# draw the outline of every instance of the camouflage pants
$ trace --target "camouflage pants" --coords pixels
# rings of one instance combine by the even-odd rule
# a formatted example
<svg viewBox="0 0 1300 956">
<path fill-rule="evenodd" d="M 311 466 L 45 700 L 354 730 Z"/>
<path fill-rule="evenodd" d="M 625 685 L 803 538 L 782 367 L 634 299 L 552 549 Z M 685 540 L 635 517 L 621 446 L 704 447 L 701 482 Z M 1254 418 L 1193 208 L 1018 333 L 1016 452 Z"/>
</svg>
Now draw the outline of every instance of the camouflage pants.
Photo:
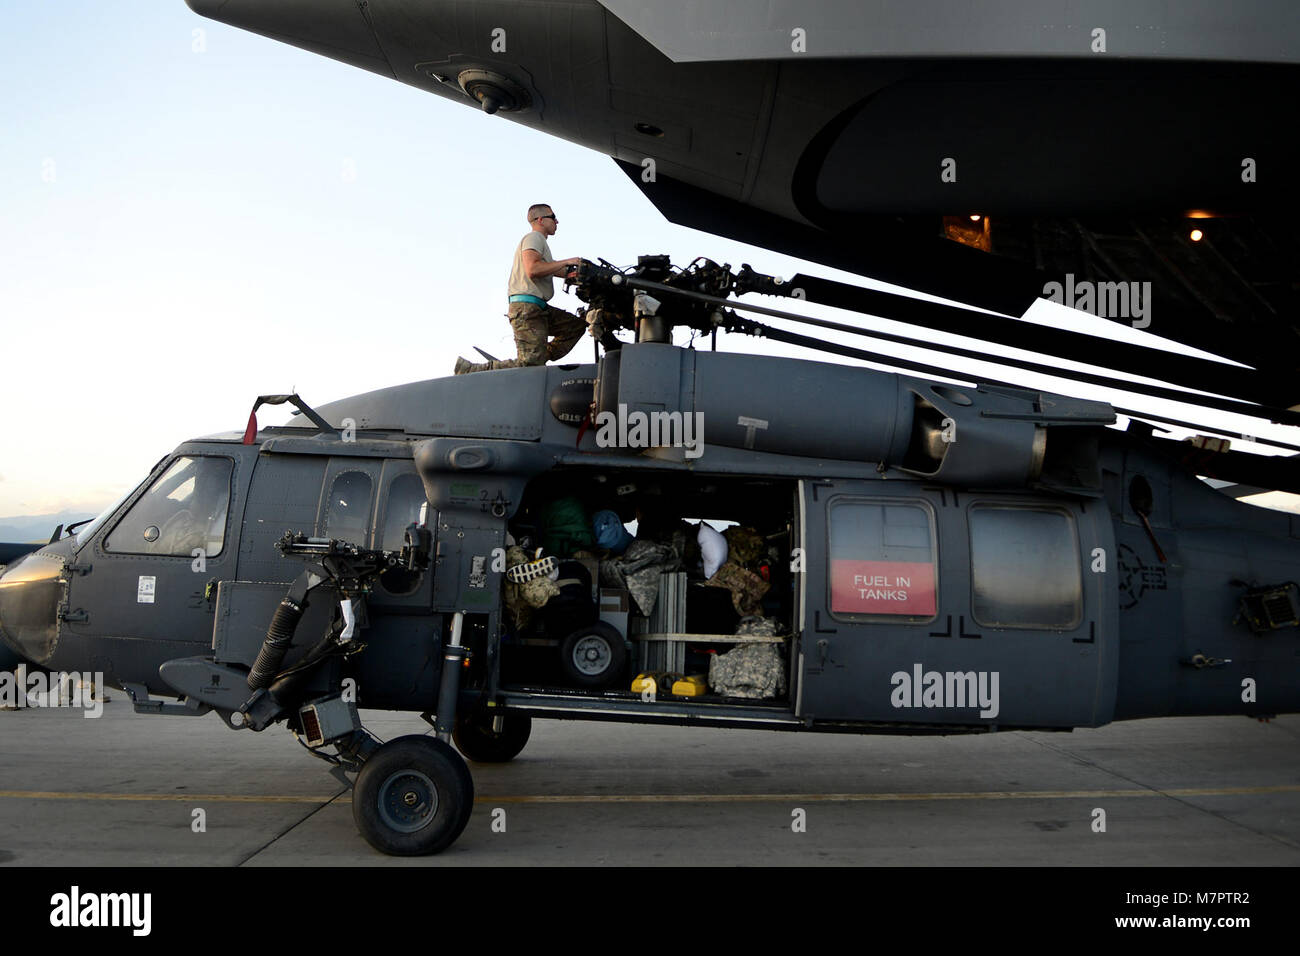
<svg viewBox="0 0 1300 956">
<path fill-rule="evenodd" d="M 586 322 L 571 313 L 554 307 L 525 302 L 510 303 L 507 315 L 513 330 L 518 356 L 515 360 L 492 362 L 493 369 L 545 365 L 549 361 L 556 361 L 567 355 L 587 330 Z"/>
</svg>

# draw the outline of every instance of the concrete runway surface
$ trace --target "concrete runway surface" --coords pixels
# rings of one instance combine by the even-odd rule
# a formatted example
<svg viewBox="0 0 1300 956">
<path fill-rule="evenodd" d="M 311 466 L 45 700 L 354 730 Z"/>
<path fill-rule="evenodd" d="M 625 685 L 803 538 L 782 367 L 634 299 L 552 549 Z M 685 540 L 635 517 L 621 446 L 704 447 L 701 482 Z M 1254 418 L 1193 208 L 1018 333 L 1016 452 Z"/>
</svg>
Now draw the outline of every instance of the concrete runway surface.
<svg viewBox="0 0 1300 956">
<path fill-rule="evenodd" d="M 1153 719 L 1064 734 L 1017 732 L 946 738 L 836 735 L 538 720 L 525 752 L 508 765 L 471 764 L 477 793 L 473 816 L 461 838 L 439 857 L 392 859 L 370 849 L 354 828 L 349 794 L 280 726 L 259 734 L 229 730 L 215 717 L 146 717 L 133 714 L 124 694 L 114 690 L 101 718 L 86 720 L 76 708 L 0 711 L 0 864 L 9 867 L 127 865 L 657 865 L 661 864 L 1207 866 L 1300 866 L 1300 716 L 1283 716 L 1266 725 L 1244 717 Z M 416 716 L 364 711 L 365 726 L 383 739 L 429 730 Z M 205 811 L 206 832 L 192 830 L 195 808 Z M 1096 809 L 1104 810 L 1105 832 L 1095 831 Z M 794 830 L 800 809 L 806 829 Z"/>
</svg>

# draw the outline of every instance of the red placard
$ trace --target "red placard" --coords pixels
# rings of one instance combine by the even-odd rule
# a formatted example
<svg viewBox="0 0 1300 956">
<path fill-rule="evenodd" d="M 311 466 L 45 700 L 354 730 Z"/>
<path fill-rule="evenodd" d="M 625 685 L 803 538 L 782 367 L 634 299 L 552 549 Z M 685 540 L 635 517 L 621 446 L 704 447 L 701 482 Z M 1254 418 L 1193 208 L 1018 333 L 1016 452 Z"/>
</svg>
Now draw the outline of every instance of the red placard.
<svg viewBox="0 0 1300 956">
<path fill-rule="evenodd" d="M 851 614 L 930 616 L 935 613 L 935 586 L 933 565 L 927 562 L 868 561 L 831 559 L 831 608 L 833 612 Z"/>
</svg>

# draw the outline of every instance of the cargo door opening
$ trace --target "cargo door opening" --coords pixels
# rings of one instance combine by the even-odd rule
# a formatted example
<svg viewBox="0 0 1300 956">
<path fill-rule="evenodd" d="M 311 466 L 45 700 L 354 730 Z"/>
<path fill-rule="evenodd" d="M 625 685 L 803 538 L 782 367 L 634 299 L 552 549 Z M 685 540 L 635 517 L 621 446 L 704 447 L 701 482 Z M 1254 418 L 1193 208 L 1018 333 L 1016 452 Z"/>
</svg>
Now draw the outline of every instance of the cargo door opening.
<svg viewBox="0 0 1300 956">
<path fill-rule="evenodd" d="M 504 690 L 729 706 L 789 708 L 791 663 L 795 635 L 794 481 L 760 478 L 719 477 L 616 469 L 568 469 L 549 472 L 533 480 L 508 528 L 499 685 Z"/>
</svg>

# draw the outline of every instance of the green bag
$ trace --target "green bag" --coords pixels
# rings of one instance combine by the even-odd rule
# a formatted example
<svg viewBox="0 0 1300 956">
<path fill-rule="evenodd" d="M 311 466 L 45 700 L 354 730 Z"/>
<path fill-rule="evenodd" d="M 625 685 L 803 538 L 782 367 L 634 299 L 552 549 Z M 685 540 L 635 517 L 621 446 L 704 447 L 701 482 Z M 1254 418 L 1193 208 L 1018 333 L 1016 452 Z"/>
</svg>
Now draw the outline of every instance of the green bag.
<svg viewBox="0 0 1300 956">
<path fill-rule="evenodd" d="M 569 557 L 579 550 L 592 549 L 595 543 L 592 533 L 590 519 L 581 501 L 572 495 L 553 500 L 539 509 L 538 518 L 542 549 L 546 554 L 558 557 Z"/>
</svg>

